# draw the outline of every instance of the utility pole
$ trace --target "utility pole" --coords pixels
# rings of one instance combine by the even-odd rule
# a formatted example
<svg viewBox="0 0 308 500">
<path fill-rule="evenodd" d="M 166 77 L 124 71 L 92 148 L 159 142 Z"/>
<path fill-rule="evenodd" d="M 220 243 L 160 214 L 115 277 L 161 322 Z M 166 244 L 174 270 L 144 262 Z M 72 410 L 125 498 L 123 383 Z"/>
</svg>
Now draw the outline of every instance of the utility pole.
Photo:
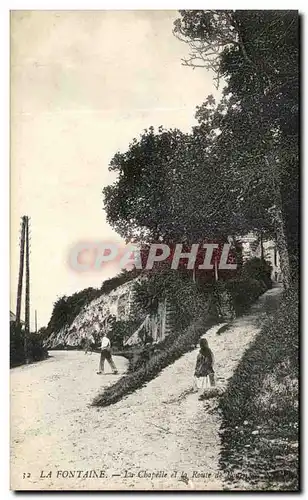
<svg viewBox="0 0 308 500">
<path fill-rule="evenodd" d="M 20 255 L 19 272 L 18 285 L 17 294 L 16 317 L 16 330 L 18 330 L 20 326 L 21 307 L 22 295 L 23 274 L 24 264 L 24 256 L 25 240 L 26 218 L 24 215 L 22 218 L 21 236 L 20 241 Z"/>
<path fill-rule="evenodd" d="M 24 344 L 24 348 L 26 364 L 29 364 L 29 359 L 28 344 L 30 329 L 30 284 L 29 253 L 30 255 L 29 246 L 29 217 L 26 217 L 26 274 L 26 278 L 25 301 L 25 327 Z"/>
<path fill-rule="evenodd" d="M 35 333 L 37 333 L 37 310 L 35 310 Z"/>
</svg>

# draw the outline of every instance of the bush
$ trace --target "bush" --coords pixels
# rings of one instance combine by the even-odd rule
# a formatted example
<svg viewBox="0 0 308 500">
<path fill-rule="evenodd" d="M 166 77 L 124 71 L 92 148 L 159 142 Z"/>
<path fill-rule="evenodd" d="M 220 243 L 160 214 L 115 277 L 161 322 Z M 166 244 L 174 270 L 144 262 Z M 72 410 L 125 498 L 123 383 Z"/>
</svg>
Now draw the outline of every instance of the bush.
<svg viewBox="0 0 308 500">
<path fill-rule="evenodd" d="M 264 282 L 267 288 L 268 289 L 272 288 L 272 282 L 271 278 L 272 268 L 271 264 L 263 259 L 257 258 L 253 258 L 247 261 L 246 261 L 242 268 L 241 273 L 241 278 L 244 280 L 251 280 L 249 279 L 257 280 L 261 282 Z"/>
<path fill-rule="evenodd" d="M 285 294 L 278 309 L 268 317 L 254 343 L 246 352 L 231 379 L 227 389 L 220 401 L 220 409 L 222 413 L 222 442 L 221 467 L 231 472 L 244 467 L 249 473 L 249 483 L 264 481 L 267 488 L 292 490 L 297 487 L 298 476 L 297 451 L 294 447 L 298 439 L 298 354 L 299 331 L 298 316 L 298 299 L 296 291 L 292 290 Z"/>
<path fill-rule="evenodd" d="M 247 279 L 236 278 L 226 281 L 217 281 L 212 287 L 211 299 L 209 303 L 209 311 L 211 315 L 219 319 L 221 315 L 222 304 L 221 303 L 223 298 L 228 297 L 230 302 L 228 307 L 230 313 L 235 312 L 236 316 L 239 316 L 247 311 L 252 304 L 265 292 L 267 288 L 263 282 L 253 279 Z"/>
<path fill-rule="evenodd" d="M 255 279 L 251 279 L 247 280 L 238 278 L 225 282 L 225 287 L 231 296 L 232 302 L 233 307 L 237 316 L 242 314 L 247 311 L 252 304 L 266 291 L 266 286 L 264 286 L 264 283 Z"/>
<path fill-rule="evenodd" d="M 48 356 L 48 352 L 46 348 L 42 346 L 42 342 L 39 338 L 38 339 L 36 334 L 30 334 L 29 338 L 30 360 L 33 362 L 39 361 L 47 358 Z"/>
<path fill-rule="evenodd" d="M 15 367 L 21 365 L 25 363 L 24 342 L 24 333 L 21 329 L 16 329 L 14 323 L 11 323 L 10 328 L 10 367 Z M 28 337 L 28 357 L 30 362 L 34 362 L 42 360 L 48 358 L 48 353 L 47 349 L 43 347 L 42 343 L 42 339 L 36 334 L 31 333 Z"/>
<path fill-rule="evenodd" d="M 21 334 L 20 330 L 15 330 L 15 328 L 14 323 L 10 323 L 10 367 L 12 367 L 20 365 L 24 363 L 25 362 L 24 355 L 24 348 L 23 337 Z"/>
</svg>

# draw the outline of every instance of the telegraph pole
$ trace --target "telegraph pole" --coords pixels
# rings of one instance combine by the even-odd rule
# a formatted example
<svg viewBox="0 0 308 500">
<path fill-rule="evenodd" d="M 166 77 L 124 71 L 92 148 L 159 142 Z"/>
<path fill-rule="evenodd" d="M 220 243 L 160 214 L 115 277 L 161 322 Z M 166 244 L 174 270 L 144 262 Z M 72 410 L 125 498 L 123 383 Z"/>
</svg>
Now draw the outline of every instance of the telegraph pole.
<svg viewBox="0 0 308 500">
<path fill-rule="evenodd" d="M 26 223 L 26 218 L 24 215 L 22 218 L 21 236 L 20 241 L 20 255 L 19 272 L 18 285 L 17 294 L 16 317 L 16 331 L 20 326 L 21 307 L 22 295 L 23 276 L 24 262 L 25 237 Z"/>
<path fill-rule="evenodd" d="M 37 310 L 35 310 L 35 333 L 37 333 Z"/>
<path fill-rule="evenodd" d="M 25 217 L 26 221 L 26 278 L 25 301 L 25 327 L 24 344 L 24 348 L 26 364 L 30 363 L 29 362 L 28 341 L 30 330 L 30 276 L 29 253 L 30 255 L 29 246 L 29 217 Z"/>
</svg>

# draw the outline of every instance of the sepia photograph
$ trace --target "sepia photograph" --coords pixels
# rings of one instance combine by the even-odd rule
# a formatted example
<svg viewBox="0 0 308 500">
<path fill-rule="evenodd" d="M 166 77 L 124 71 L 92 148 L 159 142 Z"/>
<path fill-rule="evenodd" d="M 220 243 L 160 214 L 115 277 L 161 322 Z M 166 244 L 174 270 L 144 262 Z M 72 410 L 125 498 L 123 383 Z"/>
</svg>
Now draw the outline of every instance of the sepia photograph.
<svg viewBox="0 0 308 500">
<path fill-rule="evenodd" d="M 10 429 L 10 489 L 16 491 L 114 491 L 297 492 L 301 490 L 299 452 L 299 401 L 300 147 L 300 13 L 296 10 L 51 10 L 10 10 Z"/>
</svg>

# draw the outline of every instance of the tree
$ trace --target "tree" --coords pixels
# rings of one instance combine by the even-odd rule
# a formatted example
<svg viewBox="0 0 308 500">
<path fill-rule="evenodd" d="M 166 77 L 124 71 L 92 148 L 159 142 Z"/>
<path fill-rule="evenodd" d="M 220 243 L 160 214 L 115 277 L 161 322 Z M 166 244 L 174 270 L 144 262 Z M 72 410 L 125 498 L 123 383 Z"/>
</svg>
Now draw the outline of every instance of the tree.
<svg viewBox="0 0 308 500">
<path fill-rule="evenodd" d="M 223 98 L 217 106 L 213 97 L 209 96 L 205 102 L 197 108 L 196 117 L 200 125 L 194 128 L 194 134 L 199 137 L 200 143 L 202 143 L 205 131 L 211 130 L 215 132 L 210 151 L 211 159 L 217 180 L 212 182 L 219 182 L 221 187 L 219 194 L 219 207 L 223 213 L 223 217 L 227 222 L 227 228 L 228 234 L 235 235 L 243 234 L 249 231 L 262 231 L 266 233 L 274 232 L 269 210 L 272 200 L 272 190 L 268 177 L 264 172 L 264 161 L 260 151 L 255 151 L 255 132 L 246 137 L 245 132 L 248 125 L 245 114 L 241 112 L 241 107 L 229 96 Z M 261 132 L 264 138 L 265 131 Z"/>
<path fill-rule="evenodd" d="M 99 297 L 103 293 L 101 290 L 90 287 L 69 296 L 63 296 L 57 299 L 57 300 L 54 304 L 52 313 L 46 330 L 50 333 L 60 331 L 62 328 L 70 326 L 78 314 L 81 312 L 82 308 L 89 304 L 93 300 Z"/>
<path fill-rule="evenodd" d="M 173 32 L 177 38 L 189 44 L 190 50 L 190 54 L 188 58 L 181 59 L 184 65 L 194 68 L 198 67 L 212 71 L 218 87 L 222 75 L 221 66 L 221 55 L 225 48 L 230 45 L 239 45 L 239 42 L 232 18 L 232 11 L 224 10 L 180 10 L 181 17 L 174 22 L 174 28 Z"/>
<path fill-rule="evenodd" d="M 200 66 L 210 68 L 217 72 L 217 78 L 223 77 L 225 82 L 223 106 L 225 109 L 220 121 L 220 133 L 217 151 L 217 158 L 231 169 L 233 179 L 240 178 L 240 190 L 246 190 L 246 195 L 240 194 L 238 199 L 249 208 L 248 200 L 256 200 L 256 206 L 265 206 L 277 237 L 286 285 L 290 282 L 290 259 L 293 271 L 297 271 L 298 247 L 298 146 L 297 142 L 298 132 L 298 15 L 296 11 L 180 11 L 181 17 L 175 23 L 174 33 L 188 43 L 191 49 L 191 56 L 184 63 L 193 67 Z M 202 122 L 202 108 L 199 113 Z"/>
<path fill-rule="evenodd" d="M 141 243 L 161 242 L 170 243 L 195 243 L 202 242 L 206 239 L 217 239 L 223 242 L 230 231 L 230 227 L 234 218 L 234 211 L 230 210 L 230 204 L 222 203 L 222 199 L 227 199 L 226 192 L 230 188 L 223 183 L 224 179 L 217 176 L 216 164 L 213 160 L 212 150 L 216 135 L 209 125 L 203 123 L 194 134 L 184 134 L 177 130 L 165 130 L 161 127 L 156 134 L 153 127 L 143 133 L 139 141 L 135 140 L 131 143 L 127 152 L 123 154 L 116 154 L 112 160 L 110 169 L 118 173 L 118 178 L 114 184 L 104 189 L 104 205 L 108 221 L 120 235 L 128 241 L 137 241 Z"/>
<path fill-rule="evenodd" d="M 179 147 L 185 143 L 185 135 L 178 130 L 164 131 L 161 127 L 156 135 L 152 126 L 142 134 L 138 142 L 135 138 L 131 143 L 127 152 L 123 154 L 117 153 L 111 161 L 110 170 L 118 173 L 118 179 L 113 185 L 104 188 L 104 201 L 108 221 L 116 230 L 122 236 L 128 241 L 157 241 L 160 237 L 165 239 L 167 234 L 169 238 L 178 237 L 177 220 L 181 214 L 175 214 L 173 190 L 173 183 L 176 182 L 177 171 L 172 169 L 172 162 L 170 158 L 174 158 Z"/>
</svg>

